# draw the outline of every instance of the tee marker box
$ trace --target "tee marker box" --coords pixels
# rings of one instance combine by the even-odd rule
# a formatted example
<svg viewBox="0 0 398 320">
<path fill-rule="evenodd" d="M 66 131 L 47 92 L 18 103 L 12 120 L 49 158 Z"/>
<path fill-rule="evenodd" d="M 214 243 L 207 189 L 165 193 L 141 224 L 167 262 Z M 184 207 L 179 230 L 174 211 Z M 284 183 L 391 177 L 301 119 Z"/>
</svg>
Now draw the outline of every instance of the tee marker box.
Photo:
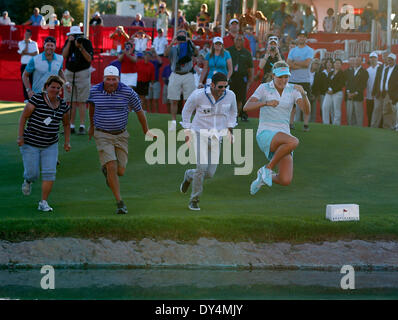
<svg viewBox="0 0 398 320">
<path fill-rule="evenodd" d="M 331 221 L 359 221 L 359 205 L 355 204 L 328 204 L 326 207 L 326 219 L 330 220 Z"/>
</svg>

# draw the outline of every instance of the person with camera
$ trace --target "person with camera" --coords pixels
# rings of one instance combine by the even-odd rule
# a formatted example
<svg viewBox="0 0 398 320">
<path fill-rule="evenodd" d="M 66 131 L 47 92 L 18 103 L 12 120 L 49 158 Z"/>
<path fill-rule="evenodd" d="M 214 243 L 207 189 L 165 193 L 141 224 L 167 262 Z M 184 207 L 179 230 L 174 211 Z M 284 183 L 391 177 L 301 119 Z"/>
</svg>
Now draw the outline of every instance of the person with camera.
<svg viewBox="0 0 398 320">
<path fill-rule="evenodd" d="M 137 85 L 137 68 L 136 61 L 137 63 L 137 58 L 134 54 L 133 46 L 130 42 L 126 42 L 124 49 L 118 56 L 118 60 L 121 64 L 120 73 L 120 81 L 126 85 L 134 89 Z"/>
<path fill-rule="evenodd" d="M 279 48 L 279 40 L 277 36 L 270 36 L 268 39 L 268 43 L 265 55 L 260 59 L 259 64 L 259 68 L 264 70 L 263 82 L 268 82 L 272 80 L 272 68 L 273 66 L 276 62 L 284 60 Z"/>
<path fill-rule="evenodd" d="M 121 51 L 121 50 L 124 46 L 126 42 L 127 41 L 128 41 L 130 37 L 129 36 L 125 31 L 123 27 L 124 26 L 117 26 L 115 30 L 110 36 L 110 40 L 111 38 L 113 40 L 112 49 L 116 50 Z M 119 46 L 119 50 L 118 49 Z"/>
<path fill-rule="evenodd" d="M 86 102 L 89 96 L 91 83 L 91 75 L 90 68 L 93 57 L 93 47 L 90 41 L 85 38 L 79 26 L 72 26 L 69 33 L 67 33 L 68 38 L 65 43 L 63 49 L 62 54 L 66 62 L 65 78 L 72 86 L 71 93 L 66 92 L 64 98 L 71 105 L 71 133 L 75 133 L 75 128 L 74 124 L 76 113 L 76 108 L 79 108 L 80 124 L 78 134 L 86 134 L 85 126 Z"/>
<path fill-rule="evenodd" d="M 141 29 L 137 32 L 132 36 L 131 35 L 131 39 L 133 39 L 134 43 L 135 54 L 142 57 L 148 46 L 148 41 L 152 40 L 151 36 L 145 33 L 143 29 Z"/>
<path fill-rule="evenodd" d="M 171 100 L 171 111 L 172 121 L 169 130 L 174 132 L 176 129 L 176 117 L 178 109 L 178 102 L 180 99 L 182 93 L 183 95 L 183 99 L 186 101 L 190 95 L 195 89 L 195 81 L 193 73 L 193 65 L 192 56 L 198 56 L 198 50 L 192 42 L 187 36 L 187 32 L 184 30 L 178 30 L 176 36 L 165 50 L 165 56 L 169 58 L 172 72 L 169 79 L 168 92 L 168 99 Z"/>
<path fill-rule="evenodd" d="M 159 9 L 157 13 L 156 14 L 157 19 L 156 22 L 156 28 L 157 30 L 162 29 L 165 33 L 167 37 L 168 28 L 169 16 L 168 10 L 167 12 L 166 8 L 166 3 L 162 2 L 159 5 Z"/>
</svg>

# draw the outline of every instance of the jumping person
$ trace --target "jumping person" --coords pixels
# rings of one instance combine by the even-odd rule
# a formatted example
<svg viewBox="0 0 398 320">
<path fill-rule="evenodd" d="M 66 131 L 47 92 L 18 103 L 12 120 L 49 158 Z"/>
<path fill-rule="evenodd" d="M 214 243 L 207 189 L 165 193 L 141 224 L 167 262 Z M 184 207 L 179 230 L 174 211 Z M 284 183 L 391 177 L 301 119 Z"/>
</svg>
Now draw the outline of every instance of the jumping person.
<svg viewBox="0 0 398 320">
<path fill-rule="evenodd" d="M 267 83 L 261 84 L 256 90 L 244 107 L 244 111 L 251 111 L 260 109 L 259 124 L 257 135 L 257 139 L 258 145 L 270 162 L 258 170 L 257 177 L 252 183 L 249 191 L 253 195 L 258 192 L 262 185 L 266 184 L 271 187 L 273 182 L 285 186 L 291 183 L 293 176 L 293 160 L 292 153 L 299 144 L 299 140 L 290 134 L 289 121 L 291 112 L 294 104 L 298 105 L 305 115 L 310 115 L 310 104 L 307 95 L 302 86 L 288 83 L 290 74 L 288 63 L 281 61 L 276 63 L 273 68 L 273 80 Z M 274 166 L 278 166 L 279 170 L 278 175 L 273 172 Z"/>
<path fill-rule="evenodd" d="M 191 132 L 194 136 L 193 142 L 196 153 L 196 169 L 190 169 L 185 171 L 184 179 L 180 187 L 181 193 L 186 193 L 191 182 L 192 182 L 192 191 L 189 204 L 189 210 L 200 210 L 198 204 L 200 196 L 203 190 L 203 185 L 204 179 L 213 177 L 217 168 L 219 157 L 221 140 L 223 136 L 229 135 L 232 141 L 232 128 L 236 126 L 237 106 L 235 94 L 230 90 L 226 89 L 228 85 L 227 77 L 224 73 L 218 72 L 213 75 L 211 85 L 204 88 L 196 89 L 189 97 L 182 111 L 182 127 L 191 130 L 186 130 L 186 134 L 185 141 L 188 143 L 191 139 Z M 196 112 L 193 120 L 191 124 L 191 117 L 194 111 Z"/>
</svg>

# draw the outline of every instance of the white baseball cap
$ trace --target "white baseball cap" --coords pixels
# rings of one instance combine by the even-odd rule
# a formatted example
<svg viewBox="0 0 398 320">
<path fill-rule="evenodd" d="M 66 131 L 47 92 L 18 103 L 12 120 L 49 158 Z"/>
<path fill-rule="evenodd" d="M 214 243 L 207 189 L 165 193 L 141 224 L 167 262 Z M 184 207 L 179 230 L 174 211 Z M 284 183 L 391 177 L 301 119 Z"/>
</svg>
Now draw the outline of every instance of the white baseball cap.
<svg viewBox="0 0 398 320">
<path fill-rule="evenodd" d="M 396 60 L 396 55 L 394 53 L 390 53 L 388 56 L 388 58 L 392 58 L 390 59 Z"/>
<path fill-rule="evenodd" d="M 373 52 L 368 56 L 370 57 L 374 57 L 378 58 L 378 55 L 375 51 Z"/>
<path fill-rule="evenodd" d="M 111 65 L 111 66 L 106 67 L 104 70 L 104 77 L 109 76 L 119 76 L 119 71 L 117 67 Z"/>
<path fill-rule="evenodd" d="M 231 19 L 229 22 L 229 26 L 230 25 L 234 22 L 238 23 L 239 25 L 239 20 L 238 20 L 234 18 L 235 19 Z"/>
<path fill-rule="evenodd" d="M 268 44 L 271 44 L 271 42 L 275 42 L 278 46 L 279 41 L 277 36 L 272 36 L 268 38 Z"/>
<path fill-rule="evenodd" d="M 223 45 L 223 39 L 220 37 L 214 37 L 213 39 L 213 43 L 221 42 Z"/>
<path fill-rule="evenodd" d="M 79 26 L 73 26 L 70 28 L 70 32 L 66 34 L 68 35 L 67 36 L 71 35 L 82 34 L 83 34 L 83 33 L 80 28 Z"/>
</svg>

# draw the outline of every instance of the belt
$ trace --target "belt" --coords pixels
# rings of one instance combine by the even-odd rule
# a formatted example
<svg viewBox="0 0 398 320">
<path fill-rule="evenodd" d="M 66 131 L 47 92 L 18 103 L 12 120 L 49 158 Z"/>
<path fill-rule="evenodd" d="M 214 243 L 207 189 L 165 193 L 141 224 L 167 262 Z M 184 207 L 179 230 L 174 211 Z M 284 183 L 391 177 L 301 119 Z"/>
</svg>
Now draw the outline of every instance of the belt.
<svg viewBox="0 0 398 320">
<path fill-rule="evenodd" d="M 174 72 L 179 75 L 184 75 L 192 72 Z"/>
<path fill-rule="evenodd" d="M 109 131 L 98 128 L 95 128 L 95 130 L 105 133 L 114 135 L 118 135 L 124 132 L 125 131 L 127 130 L 125 129 L 114 131 Z"/>
</svg>

